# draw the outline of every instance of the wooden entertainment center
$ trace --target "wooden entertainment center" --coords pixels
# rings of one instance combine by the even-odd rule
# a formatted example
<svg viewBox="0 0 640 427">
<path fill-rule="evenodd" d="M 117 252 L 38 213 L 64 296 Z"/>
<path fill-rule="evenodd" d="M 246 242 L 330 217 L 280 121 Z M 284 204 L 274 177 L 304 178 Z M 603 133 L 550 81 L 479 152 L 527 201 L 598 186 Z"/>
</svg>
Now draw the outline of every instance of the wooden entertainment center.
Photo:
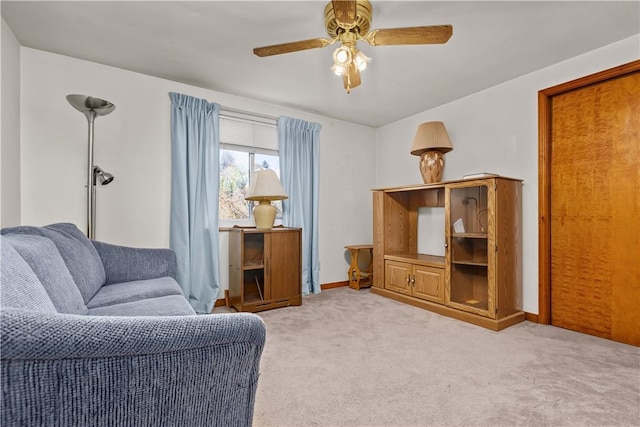
<svg viewBox="0 0 640 427">
<path fill-rule="evenodd" d="M 497 331 L 523 321 L 525 316 L 522 308 L 522 180 L 497 176 L 410 186 L 373 189 L 373 284 L 371 291 L 377 294 Z M 420 208 L 444 208 L 445 230 L 428 230 L 427 235 L 418 236 L 418 212 Z M 445 256 L 418 253 L 418 239 L 442 239 Z"/>
</svg>

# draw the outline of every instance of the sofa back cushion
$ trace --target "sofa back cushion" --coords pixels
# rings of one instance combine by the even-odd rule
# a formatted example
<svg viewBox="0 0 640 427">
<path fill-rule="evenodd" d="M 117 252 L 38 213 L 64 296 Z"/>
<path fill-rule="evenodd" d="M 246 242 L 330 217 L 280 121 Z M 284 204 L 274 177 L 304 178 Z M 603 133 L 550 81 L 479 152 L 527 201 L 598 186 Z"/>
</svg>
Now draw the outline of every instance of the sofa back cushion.
<svg viewBox="0 0 640 427">
<path fill-rule="evenodd" d="M 1 253 L 0 254 L 0 304 L 4 307 L 10 307 L 45 312 L 55 313 L 56 309 L 53 304 L 43 286 L 36 275 L 27 263 L 13 247 L 12 245 L 3 238 L 0 238 Z"/>
<path fill-rule="evenodd" d="M 85 304 L 95 295 L 100 287 L 105 283 L 106 277 L 104 268 L 100 258 L 95 248 L 91 242 L 74 224 L 66 223 L 58 223 L 43 227 L 23 226 L 2 229 L 2 234 L 17 234 L 38 235 L 48 238 L 55 244 L 71 275 L 82 297 Z"/>
<path fill-rule="evenodd" d="M 10 244 L 29 265 L 38 278 L 58 312 L 69 314 L 87 314 L 88 310 L 78 289 L 66 265 L 54 243 L 47 238 L 35 235 L 5 234 L 2 239 Z"/>
</svg>

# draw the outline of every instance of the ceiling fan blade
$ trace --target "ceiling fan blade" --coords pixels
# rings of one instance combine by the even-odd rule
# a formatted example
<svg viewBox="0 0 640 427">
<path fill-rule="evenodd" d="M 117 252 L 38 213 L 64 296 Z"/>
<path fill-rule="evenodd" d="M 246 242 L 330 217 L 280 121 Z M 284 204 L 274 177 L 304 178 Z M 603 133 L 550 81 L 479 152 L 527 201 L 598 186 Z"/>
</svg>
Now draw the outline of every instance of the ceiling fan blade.
<svg viewBox="0 0 640 427">
<path fill-rule="evenodd" d="M 270 56 L 275 55 L 294 52 L 311 49 L 324 47 L 335 42 L 332 40 L 320 38 L 316 39 L 311 39 L 300 41 L 269 46 L 254 48 L 253 53 L 260 57 Z"/>
<path fill-rule="evenodd" d="M 452 35 L 452 25 L 439 25 L 437 26 L 430 26 L 384 29 L 374 30 L 367 34 L 363 39 L 373 46 L 384 45 L 400 45 L 423 44 L 439 44 L 446 43 Z"/>
<path fill-rule="evenodd" d="M 348 73 L 343 75 L 343 79 L 344 87 L 349 94 L 351 89 L 360 85 L 361 84 L 360 71 L 353 62 L 349 66 Z"/>
<path fill-rule="evenodd" d="M 350 29 L 355 26 L 356 10 L 356 0 L 332 0 L 333 7 L 335 19 L 339 26 L 346 29 Z"/>
</svg>

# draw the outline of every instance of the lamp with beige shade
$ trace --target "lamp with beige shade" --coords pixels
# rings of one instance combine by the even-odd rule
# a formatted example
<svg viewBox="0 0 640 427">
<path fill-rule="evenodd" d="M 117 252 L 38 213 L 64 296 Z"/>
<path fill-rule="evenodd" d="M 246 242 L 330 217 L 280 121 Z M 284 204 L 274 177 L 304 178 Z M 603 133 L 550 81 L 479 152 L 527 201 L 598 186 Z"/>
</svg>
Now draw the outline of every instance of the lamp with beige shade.
<svg viewBox="0 0 640 427">
<path fill-rule="evenodd" d="M 275 172 L 270 169 L 255 171 L 255 175 L 245 197 L 245 200 L 256 201 L 260 203 L 252 209 L 257 229 L 271 229 L 275 221 L 276 213 L 276 209 L 271 203 L 271 201 L 287 199 L 288 197 L 283 188 Z"/>
<path fill-rule="evenodd" d="M 452 150 L 453 148 L 447 132 L 443 122 L 439 121 L 432 121 L 420 124 L 414 138 L 411 150 L 412 155 L 420 156 L 420 170 L 424 183 L 433 183 L 440 182 L 443 174 L 445 163 L 444 154 Z"/>
</svg>

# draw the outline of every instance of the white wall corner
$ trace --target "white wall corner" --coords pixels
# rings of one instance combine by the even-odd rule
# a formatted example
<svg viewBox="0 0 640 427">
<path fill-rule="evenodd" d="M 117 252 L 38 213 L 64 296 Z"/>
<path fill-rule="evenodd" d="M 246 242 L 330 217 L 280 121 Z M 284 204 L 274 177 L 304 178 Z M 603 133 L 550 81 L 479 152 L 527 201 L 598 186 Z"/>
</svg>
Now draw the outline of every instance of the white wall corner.
<svg viewBox="0 0 640 427">
<path fill-rule="evenodd" d="M 14 34 L 2 18 L 1 23 L 1 45 L 0 96 L 1 100 L 0 117 L 1 140 L 0 145 L 0 227 L 21 225 L 21 179 L 20 134 L 20 94 L 21 48 Z"/>
<path fill-rule="evenodd" d="M 447 155 L 443 180 L 459 179 L 466 174 L 481 172 L 491 172 L 506 176 L 523 179 L 523 308 L 525 312 L 538 313 L 538 117 L 538 91 L 578 78 L 621 65 L 638 59 L 640 50 L 640 39 L 637 35 L 508 81 L 476 93 L 379 128 L 376 135 L 376 186 L 381 187 L 421 183 L 416 156 L 410 155 L 410 147 L 417 126 L 424 121 L 439 120 L 445 123 L 454 148 Z M 428 236 L 418 236 L 420 241 Z"/>
</svg>

